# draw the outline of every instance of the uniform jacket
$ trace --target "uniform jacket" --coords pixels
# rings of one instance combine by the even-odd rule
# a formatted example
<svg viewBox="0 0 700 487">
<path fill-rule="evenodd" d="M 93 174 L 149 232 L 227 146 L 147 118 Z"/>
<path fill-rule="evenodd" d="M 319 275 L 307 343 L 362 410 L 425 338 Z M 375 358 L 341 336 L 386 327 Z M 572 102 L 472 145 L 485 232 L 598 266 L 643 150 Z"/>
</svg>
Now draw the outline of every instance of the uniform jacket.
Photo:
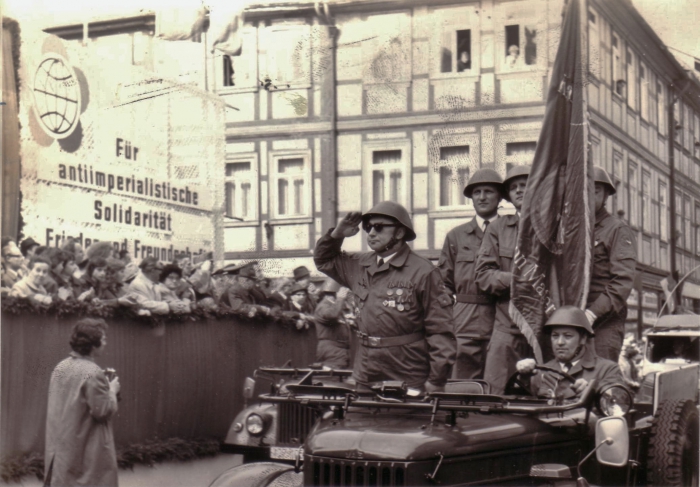
<svg viewBox="0 0 700 487">
<path fill-rule="evenodd" d="M 167 303 L 163 301 L 162 295 L 158 284 L 153 282 L 141 272 L 134 279 L 130 284 L 127 292 L 134 296 L 140 308 L 148 310 L 153 314 L 168 314 L 170 309 Z"/>
<path fill-rule="evenodd" d="M 447 289 L 457 296 L 457 302 L 463 303 L 470 308 L 469 312 L 461 314 L 470 321 L 461 326 L 461 322 L 455 324 L 458 333 L 472 336 L 476 338 L 489 338 L 493 327 L 495 301 L 489 304 L 482 302 L 493 298 L 490 294 L 485 293 L 478 288 L 475 278 L 475 270 L 477 257 L 484 235 L 475 218 L 453 229 L 446 236 L 438 264 Z M 461 317 L 454 314 L 455 322 L 459 321 Z"/>
<path fill-rule="evenodd" d="M 317 338 L 319 340 L 330 340 L 347 344 L 349 345 L 349 331 L 347 326 L 343 321 L 343 317 L 344 299 L 333 302 L 327 299 L 322 299 L 318 304 L 314 313 Z"/>
<path fill-rule="evenodd" d="M 374 337 L 391 337 L 408 335 L 418 332 L 425 333 L 425 339 L 405 345 L 380 348 L 358 347 L 353 376 L 359 383 L 386 380 L 402 380 L 412 387 L 422 387 L 427 380 L 438 386 L 445 383 L 455 356 L 455 347 L 451 311 L 452 301 L 443 283 L 439 270 L 427 260 L 414 254 L 407 245 L 403 245 L 391 260 L 378 269 L 376 252 L 348 253 L 341 251 L 343 239 L 331 238 L 330 232 L 318 241 L 314 251 L 314 259 L 317 269 L 350 289 L 356 296 L 357 325 L 360 331 Z"/>
<path fill-rule="evenodd" d="M 596 221 L 594 229 L 594 247 L 590 288 L 587 307 L 599 318 L 614 315 L 626 317 L 626 302 L 633 285 L 637 257 L 635 236 L 627 224 L 621 220 L 609 214 L 603 207 L 596 215 Z"/>
<path fill-rule="evenodd" d="M 494 328 L 507 333 L 520 334 L 519 329 L 511 319 L 508 310 L 510 297 L 511 271 L 514 252 L 517 243 L 519 220 L 519 215 L 506 215 L 500 217 L 494 222 L 489 225 L 484 235 L 477 259 L 476 266 L 476 281 L 480 290 L 495 297 L 497 301 Z"/>
<path fill-rule="evenodd" d="M 592 348 L 586 346 L 586 350 L 579 362 L 570 369 L 568 373 L 576 379 L 582 378 L 589 382 L 594 378 L 597 382 L 595 393 L 612 384 L 625 384 L 618 364 L 606 359 L 597 356 Z M 556 391 L 556 398 L 572 400 L 577 398 L 577 393 L 570 387 L 574 384 L 558 374 L 541 370 L 536 374 L 531 376 L 530 381 L 531 391 L 539 397 L 552 397 L 552 390 Z M 556 359 L 548 362 L 544 365 L 560 371 L 560 363 Z"/>
<path fill-rule="evenodd" d="M 52 374 L 49 388 L 46 430 L 45 471 L 47 473 L 53 459 L 51 487 L 81 486 L 98 487 L 117 486 L 117 466 L 115 445 L 110 420 L 117 410 L 117 402 L 116 395 L 110 392 L 108 380 L 101 368 L 90 358 L 72 352 L 69 357 L 58 364 Z"/>
</svg>

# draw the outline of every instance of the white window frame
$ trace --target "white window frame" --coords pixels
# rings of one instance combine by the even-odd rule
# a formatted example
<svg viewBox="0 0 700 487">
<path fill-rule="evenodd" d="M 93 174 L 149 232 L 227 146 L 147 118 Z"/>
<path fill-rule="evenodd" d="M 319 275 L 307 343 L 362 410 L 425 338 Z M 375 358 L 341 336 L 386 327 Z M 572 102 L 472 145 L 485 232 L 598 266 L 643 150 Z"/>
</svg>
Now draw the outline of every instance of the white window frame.
<svg viewBox="0 0 700 487">
<path fill-rule="evenodd" d="M 281 150 L 269 152 L 269 169 L 268 173 L 270 176 L 269 191 L 270 199 L 270 218 L 271 222 L 280 223 L 309 223 L 313 221 L 313 212 L 314 184 L 312 170 L 312 157 L 311 150 Z M 279 172 L 279 161 L 285 159 L 300 159 L 304 160 L 304 168 L 300 177 L 292 177 L 288 179 L 303 179 L 305 191 L 303 197 L 302 203 L 304 207 L 303 213 L 299 215 L 279 215 L 279 197 L 278 184 L 279 180 L 287 178 Z"/>
<path fill-rule="evenodd" d="M 637 56 L 633 49 L 628 44 L 625 54 L 625 64 L 627 84 L 627 105 L 634 111 L 638 111 L 639 109 L 637 97 L 638 91 L 638 81 Z"/>
<path fill-rule="evenodd" d="M 429 141 L 428 180 L 429 205 L 428 212 L 431 217 L 467 216 L 475 213 L 471 201 L 467 198 L 467 205 L 440 206 L 440 178 L 439 167 L 445 164 L 440 162 L 440 149 L 446 147 L 469 146 L 469 154 L 468 161 L 471 175 L 480 168 L 479 163 L 481 150 L 479 132 L 453 133 L 445 134 L 443 130 L 437 130 L 431 136 Z"/>
<path fill-rule="evenodd" d="M 641 119 L 649 122 L 650 118 L 649 105 L 649 86 L 651 79 L 649 69 L 644 63 L 640 62 L 638 63 L 639 81 L 639 89 L 640 93 L 639 102 L 639 110 Z"/>
<path fill-rule="evenodd" d="M 665 91 L 665 87 L 660 77 L 657 77 L 656 91 L 657 99 L 657 120 L 658 132 L 662 134 L 662 135 L 666 135 L 667 119 L 668 115 L 667 112 Z"/>
<path fill-rule="evenodd" d="M 622 67 L 623 65 L 622 50 L 622 42 L 620 36 L 614 32 L 611 33 L 611 58 L 612 68 L 611 72 L 612 82 L 612 90 L 615 95 L 624 98 L 626 91 L 625 89 L 622 93 L 618 93 L 617 88 L 617 82 L 621 80 L 626 80 Z M 617 46 L 614 45 L 614 41 L 617 41 Z"/>
<path fill-rule="evenodd" d="M 411 199 L 409 196 L 412 185 L 411 160 L 412 160 L 412 144 L 410 139 L 401 138 L 403 139 L 387 139 L 368 141 L 363 141 L 362 182 L 363 180 L 362 203 L 362 208 L 363 212 L 368 211 L 373 205 L 373 171 L 378 167 L 373 162 L 373 154 L 377 151 L 384 151 L 401 150 L 401 159 L 398 165 L 402 173 L 403 184 L 398 203 L 405 207 L 411 213 Z"/>
<path fill-rule="evenodd" d="M 600 17 L 597 11 L 589 8 L 588 29 L 588 52 L 589 72 L 599 80 L 602 78 L 602 63 L 600 35 L 600 30 L 599 25 L 600 21 Z M 594 19 L 590 19 L 592 15 Z"/>
<path fill-rule="evenodd" d="M 224 54 L 217 50 L 214 52 L 214 73 L 215 79 L 214 84 L 217 94 L 226 94 L 258 91 L 260 84 L 258 73 L 258 43 L 257 28 L 247 24 L 241 31 L 242 50 L 240 56 L 230 56 L 235 69 L 237 64 L 240 69 L 244 69 L 250 73 L 249 78 L 245 84 L 238 84 L 234 86 L 224 86 L 223 82 Z"/>
<path fill-rule="evenodd" d="M 261 80 L 270 79 L 274 91 L 311 88 L 311 35 L 310 26 L 305 24 L 280 24 L 266 27 L 261 35 L 264 35 L 266 54 L 264 58 L 265 64 L 260 66 L 260 72 Z M 303 71 L 300 77 L 296 79 L 280 79 L 276 77 L 276 63 L 279 56 L 282 63 L 289 64 L 296 63 Z M 280 45 L 291 48 L 291 55 L 284 49 L 280 49 Z"/>
<path fill-rule="evenodd" d="M 436 8 L 430 11 L 434 22 L 433 31 L 431 39 L 431 57 L 430 78 L 435 79 L 464 78 L 478 80 L 480 76 L 481 65 L 480 38 L 481 27 L 479 14 L 476 13 L 476 8 L 471 6 L 456 6 Z M 470 69 L 457 73 L 455 65 L 452 72 L 441 72 L 442 46 L 443 33 L 446 29 L 452 32 L 452 44 L 456 49 L 456 33 L 460 30 L 470 30 L 471 65 Z M 470 19 L 465 22 L 450 22 L 450 13 L 461 16 L 465 16 Z"/>
<path fill-rule="evenodd" d="M 242 221 L 231 219 L 224 211 L 224 223 L 225 227 L 235 227 L 256 225 L 259 223 L 260 207 L 259 189 L 260 185 L 259 170 L 259 160 L 257 152 L 249 152 L 247 153 L 237 153 L 227 154 L 225 160 L 225 164 L 245 163 L 249 162 L 251 167 L 250 171 L 251 175 L 250 180 L 252 193 L 250 199 L 251 200 L 252 214 Z M 224 176 L 224 204 L 226 200 L 227 183 L 236 181 L 236 178 L 232 176 Z M 224 166 L 224 175 L 226 169 Z"/>
</svg>

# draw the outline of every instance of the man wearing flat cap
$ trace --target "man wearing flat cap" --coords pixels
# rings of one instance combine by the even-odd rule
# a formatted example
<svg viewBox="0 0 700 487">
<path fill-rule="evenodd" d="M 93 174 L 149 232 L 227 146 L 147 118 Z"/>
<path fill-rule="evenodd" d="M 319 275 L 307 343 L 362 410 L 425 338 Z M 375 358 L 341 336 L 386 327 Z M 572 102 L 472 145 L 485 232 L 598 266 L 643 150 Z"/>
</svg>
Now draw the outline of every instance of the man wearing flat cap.
<svg viewBox="0 0 700 487">
<path fill-rule="evenodd" d="M 413 253 L 407 243 L 416 238 L 408 212 L 403 206 L 391 201 L 377 203 L 368 213 L 351 212 L 317 242 L 314 252 L 314 260 L 318 269 L 342 285 L 350 288 L 357 298 L 358 349 L 354 364 L 353 379 L 360 385 L 386 380 L 404 381 L 407 386 L 430 392 L 443 390 L 454 361 L 455 349 L 452 322 L 452 302 L 438 269 L 431 262 Z M 344 239 L 356 235 L 361 223 L 367 235 L 367 243 L 372 252 L 348 253 L 341 250 Z"/>
</svg>

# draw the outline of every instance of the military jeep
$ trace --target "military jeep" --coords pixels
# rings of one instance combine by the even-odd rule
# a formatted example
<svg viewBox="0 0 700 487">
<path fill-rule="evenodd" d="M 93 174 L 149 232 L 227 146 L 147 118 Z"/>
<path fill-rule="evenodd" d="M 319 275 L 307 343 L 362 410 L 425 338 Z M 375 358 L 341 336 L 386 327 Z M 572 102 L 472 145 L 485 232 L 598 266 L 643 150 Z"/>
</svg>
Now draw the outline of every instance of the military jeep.
<svg viewBox="0 0 700 487">
<path fill-rule="evenodd" d="M 212 483 L 212 487 L 260 485 L 350 486 L 479 485 L 552 485 L 556 486 L 615 485 L 698 485 L 698 411 L 693 401 L 698 380 L 698 365 L 691 364 L 676 369 L 657 373 L 654 380 L 654 393 L 647 399 L 635 400 L 623 385 L 613 385 L 595 394 L 595 382 L 590 383 L 579 399 L 572 403 L 533 397 L 522 383 L 512 380 L 504 395 L 489 395 L 488 384 L 481 381 L 449 382 L 444 392 L 425 395 L 392 381 L 375 384 L 366 391 L 340 383 L 331 384 L 315 378 L 312 372 L 296 383 L 259 397 L 262 402 L 279 405 L 277 422 L 284 422 L 284 407 L 306 408 L 317 419 L 301 448 L 296 449 L 292 464 L 265 462 L 247 464 L 230 469 Z"/>
</svg>

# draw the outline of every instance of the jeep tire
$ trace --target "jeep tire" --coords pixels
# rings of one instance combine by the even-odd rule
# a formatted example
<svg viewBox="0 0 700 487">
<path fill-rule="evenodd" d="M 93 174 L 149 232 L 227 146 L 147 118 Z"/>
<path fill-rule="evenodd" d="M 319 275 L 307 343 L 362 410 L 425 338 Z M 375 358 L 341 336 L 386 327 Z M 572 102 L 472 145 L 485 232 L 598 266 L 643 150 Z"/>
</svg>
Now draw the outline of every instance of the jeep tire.
<svg viewBox="0 0 700 487">
<path fill-rule="evenodd" d="M 648 485 L 658 487 L 664 486 L 675 487 L 698 487 L 698 411 L 694 403 L 689 400 L 666 400 L 661 403 L 654 414 L 649 441 L 647 468 Z"/>
</svg>

